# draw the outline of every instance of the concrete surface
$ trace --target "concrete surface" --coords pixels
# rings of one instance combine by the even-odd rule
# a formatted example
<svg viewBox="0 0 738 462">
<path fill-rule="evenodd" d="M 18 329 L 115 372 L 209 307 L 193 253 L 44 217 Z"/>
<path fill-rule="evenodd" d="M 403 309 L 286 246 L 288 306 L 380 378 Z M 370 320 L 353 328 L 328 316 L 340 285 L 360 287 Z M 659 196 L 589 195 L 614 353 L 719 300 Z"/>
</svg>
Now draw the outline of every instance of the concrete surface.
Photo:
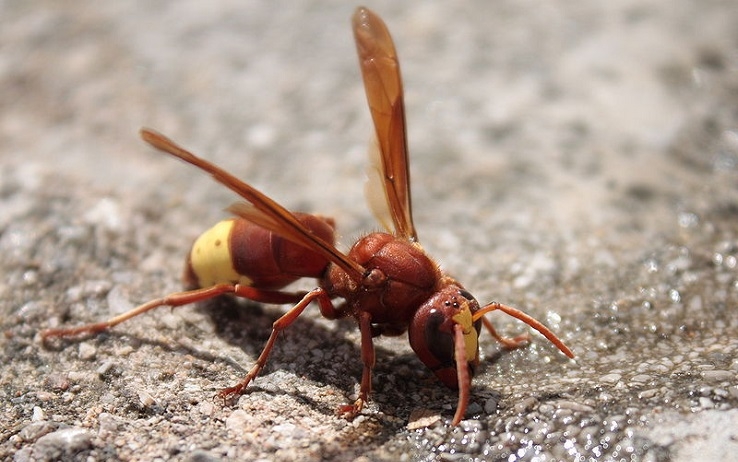
<svg viewBox="0 0 738 462">
<path fill-rule="evenodd" d="M 234 197 L 199 172 L 153 151 L 136 138 L 140 125 L 155 127 L 198 153 L 221 164 L 291 208 L 335 216 L 345 245 L 375 226 L 362 197 L 366 141 L 371 130 L 348 22 L 355 5 L 342 2 L 90 2 L 69 0 L 0 2 L 0 318 L 2 362 L 0 381 L 0 459 L 9 460 L 616 460 L 651 461 L 738 460 L 738 12 L 733 1 L 582 1 L 370 2 L 394 32 L 405 74 L 416 221 L 424 246 L 483 302 L 497 299 L 525 310 L 549 324 L 579 355 L 568 362 L 538 335 L 530 348 L 505 353 L 486 335 L 482 342 L 484 362 L 474 382 L 472 405 L 461 427 L 448 427 L 457 396 L 434 381 L 402 338 L 379 340 L 372 405 L 352 423 L 333 415 L 357 391 L 360 372 L 358 331 L 350 322 L 327 322 L 312 308 L 281 338 L 263 375 L 236 404 L 224 406 L 212 398 L 217 390 L 236 382 L 257 356 L 282 308 L 222 301 L 149 314 L 100 336 L 45 349 L 37 339 L 40 328 L 96 321 L 178 288 L 183 257 L 192 239 L 218 219 Z M 510 336 L 525 328 L 514 320 L 493 316 L 498 328 Z"/>
</svg>

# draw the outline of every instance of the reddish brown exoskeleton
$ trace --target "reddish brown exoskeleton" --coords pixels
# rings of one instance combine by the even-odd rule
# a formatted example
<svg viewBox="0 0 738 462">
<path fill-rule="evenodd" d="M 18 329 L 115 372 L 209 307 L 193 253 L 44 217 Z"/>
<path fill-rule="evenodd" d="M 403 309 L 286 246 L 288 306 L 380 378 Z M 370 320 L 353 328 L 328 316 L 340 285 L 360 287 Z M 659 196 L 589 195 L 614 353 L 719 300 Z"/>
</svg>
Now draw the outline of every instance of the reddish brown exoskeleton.
<svg viewBox="0 0 738 462">
<path fill-rule="evenodd" d="M 376 214 L 390 232 L 376 232 L 359 239 L 346 255 L 334 246 L 334 224 L 332 220 L 315 215 L 292 213 L 259 191 L 218 167 L 190 153 L 162 135 L 147 129 L 141 131 L 142 138 L 157 149 L 198 167 L 247 201 L 234 204 L 228 209 L 237 217 L 219 223 L 196 240 L 188 257 L 185 277 L 189 290 L 151 301 L 108 321 L 71 328 L 50 329 L 41 333 L 44 339 L 97 333 L 159 306 L 175 307 L 228 294 L 266 303 L 292 303 L 296 304 L 274 323 L 271 335 L 257 361 L 240 383 L 219 392 L 222 397 L 240 394 L 264 367 L 279 333 L 292 324 L 311 302 L 316 301 L 323 316 L 330 319 L 353 317 L 360 327 L 363 370 L 358 400 L 340 410 L 349 418 L 361 411 L 371 392 L 371 372 L 375 362 L 374 337 L 381 335 L 398 335 L 408 331 L 410 345 L 418 356 L 446 386 L 459 390 L 458 404 L 452 423 L 457 425 L 463 417 L 469 400 L 471 378 L 479 362 L 478 338 L 482 325 L 507 348 L 515 348 L 527 343 L 527 335 L 511 339 L 500 337 L 484 315 L 497 309 L 521 320 L 540 332 L 570 358 L 574 355 L 547 327 L 521 311 L 495 302 L 482 307 L 462 285 L 442 271 L 419 244 L 412 216 L 409 171 L 402 83 L 394 44 L 384 23 L 377 15 L 365 8 L 359 8 L 353 16 L 353 27 L 364 83 L 376 133 L 376 183 L 382 199 L 370 201 Z M 302 277 L 317 278 L 320 286 L 310 292 L 294 293 L 281 290 L 288 284 Z"/>
</svg>

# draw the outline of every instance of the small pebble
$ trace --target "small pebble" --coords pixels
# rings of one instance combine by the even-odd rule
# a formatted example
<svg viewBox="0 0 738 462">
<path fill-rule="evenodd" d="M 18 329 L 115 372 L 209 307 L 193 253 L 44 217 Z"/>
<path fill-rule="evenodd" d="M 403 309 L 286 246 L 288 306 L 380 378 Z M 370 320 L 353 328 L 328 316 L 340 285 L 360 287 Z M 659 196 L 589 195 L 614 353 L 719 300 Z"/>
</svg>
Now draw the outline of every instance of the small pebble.
<svg viewBox="0 0 738 462">
<path fill-rule="evenodd" d="M 92 443 L 93 435 L 84 429 L 76 427 L 62 429 L 45 435 L 41 437 L 36 441 L 33 451 L 34 458 L 41 460 L 67 460 L 82 451 L 91 447 Z"/>
<path fill-rule="evenodd" d="M 712 370 L 708 371 L 704 371 L 700 374 L 705 381 L 712 383 L 726 382 L 731 381 L 735 377 L 735 373 L 733 371 L 725 370 Z"/>
<path fill-rule="evenodd" d="M 637 384 L 645 383 L 651 380 L 652 379 L 650 375 L 644 374 L 639 374 L 631 378 L 631 382 L 634 383 L 639 383 Z"/>
<path fill-rule="evenodd" d="M 429 427 L 442 419 L 439 412 L 427 409 L 416 409 L 411 412 L 407 426 L 408 430 L 417 430 L 423 428 Z"/>
<path fill-rule="evenodd" d="M 620 381 L 622 375 L 618 374 L 612 373 L 600 377 L 599 381 L 605 383 L 610 384 L 614 384 Z"/>
<path fill-rule="evenodd" d="M 36 405 L 33 409 L 32 421 L 36 422 L 46 420 L 46 415 L 42 408 L 37 406 Z"/>
<path fill-rule="evenodd" d="M 249 423 L 253 418 L 250 414 L 243 410 L 239 409 L 232 412 L 227 418 L 225 423 L 227 429 L 235 434 L 242 434 L 248 431 L 251 426 Z"/>
<path fill-rule="evenodd" d="M 489 397 L 485 402 L 484 407 L 484 412 L 487 414 L 493 414 L 497 411 L 498 405 L 498 400 L 493 397 Z"/>
<path fill-rule="evenodd" d="M 85 360 L 92 360 L 96 355 L 97 350 L 95 346 L 94 346 L 89 342 L 81 342 L 78 347 L 78 355 L 80 359 Z"/>
</svg>

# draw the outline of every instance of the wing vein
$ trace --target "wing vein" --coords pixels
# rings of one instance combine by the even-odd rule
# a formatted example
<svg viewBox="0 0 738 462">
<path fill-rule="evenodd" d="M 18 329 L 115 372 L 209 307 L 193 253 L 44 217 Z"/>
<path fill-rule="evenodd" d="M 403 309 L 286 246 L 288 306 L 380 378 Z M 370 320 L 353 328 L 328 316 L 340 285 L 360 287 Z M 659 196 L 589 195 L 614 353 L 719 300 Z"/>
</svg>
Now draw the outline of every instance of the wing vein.
<svg viewBox="0 0 738 462">
<path fill-rule="evenodd" d="M 413 221 L 410 186 L 410 180 L 403 90 L 399 63 L 394 44 L 386 26 L 378 16 L 366 8 L 358 8 L 353 17 L 353 30 L 368 103 L 372 117 L 379 146 L 382 169 L 382 185 L 396 235 L 416 242 L 417 234 Z"/>
<path fill-rule="evenodd" d="M 227 187 L 246 200 L 263 215 L 257 224 L 290 240 L 323 255 L 327 259 L 342 268 L 353 279 L 358 280 L 363 276 L 364 268 L 336 249 L 334 245 L 325 241 L 314 234 L 298 221 L 296 217 L 285 208 L 255 188 L 240 180 L 219 167 L 199 157 L 179 146 L 167 137 L 144 127 L 141 131 L 141 137 L 153 147 L 191 164 L 212 175 L 214 179 Z M 243 211 L 237 203 L 228 209 L 240 216 L 242 213 L 245 219 L 253 218 L 254 215 Z"/>
</svg>

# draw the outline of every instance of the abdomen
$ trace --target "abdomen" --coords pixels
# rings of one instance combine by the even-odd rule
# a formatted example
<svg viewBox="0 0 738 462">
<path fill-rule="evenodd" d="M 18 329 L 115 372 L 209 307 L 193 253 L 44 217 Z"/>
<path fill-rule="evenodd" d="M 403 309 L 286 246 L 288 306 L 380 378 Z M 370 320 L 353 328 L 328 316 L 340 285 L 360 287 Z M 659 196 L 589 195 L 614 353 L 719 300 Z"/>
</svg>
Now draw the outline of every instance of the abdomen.
<svg viewBox="0 0 738 462">
<path fill-rule="evenodd" d="M 279 289 L 300 278 L 321 278 L 329 262 L 322 256 L 239 217 L 219 222 L 196 239 L 188 256 L 184 273 L 185 285 L 189 288 L 209 287 L 221 283 L 250 285 L 262 289 Z M 334 224 L 332 219 L 301 213 L 294 213 L 299 221 L 319 237 L 330 243 L 334 243 Z"/>
</svg>

